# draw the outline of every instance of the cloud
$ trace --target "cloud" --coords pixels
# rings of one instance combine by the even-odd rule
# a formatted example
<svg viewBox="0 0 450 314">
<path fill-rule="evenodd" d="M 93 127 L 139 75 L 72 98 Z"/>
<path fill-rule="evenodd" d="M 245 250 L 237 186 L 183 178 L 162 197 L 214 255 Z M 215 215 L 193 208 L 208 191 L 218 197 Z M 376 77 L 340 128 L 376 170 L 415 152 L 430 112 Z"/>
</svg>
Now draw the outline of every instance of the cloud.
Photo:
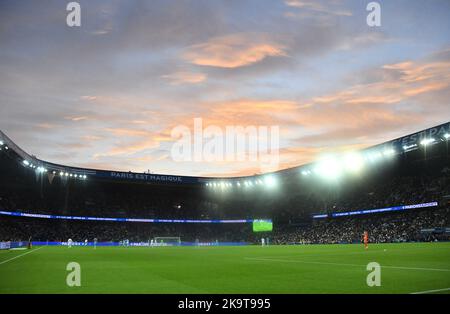
<svg viewBox="0 0 450 314">
<path fill-rule="evenodd" d="M 91 101 L 93 101 L 97 99 L 97 96 L 83 95 L 85 96 L 81 96 L 81 99 Z"/>
<path fill-rule="evenodd" d="M 342 16 L 352 16 L 352 12 L 350 10 L 346 10 L 333 5 L 333 3 L 322 4 L 321 2 L 317 1 L 293 0 L 286 0 L 285 3 L 286 6 L 308 11 L 316 13 L 333 15 Z M 305 16 L 305 11 L 299 13 L 295 13 L 289 12 L 288 16 L 292 17 L 295 16 Z"/>
<path fill-rule="evenodd" d="M 389 11 L 398 17 L 378 29 L 363 27 L 367 12 L 364 5 L 342 0 L 320 1 L 305 0 L 269 1 L 261 5 L 255 1 L 116 1 L 107 3 L 93 0 L 86 2 L 81 28 L 77 30 L 56 26 L 66 24 L 58 4 L 38 5 L 31 1 L 11 2 L 0 9 L 0 40 L 3 44 L 0 53 L 0 127 L 28 151 L 51 161 L 73 164 L 93 163 L 115 169 L 147 169 L 150 161 L 154 172 L 166 171 L 183 174 L 225 174 L 254 172 L 257 166 L 247 163 L 177 164 L 170 159 L 171 129 L 180 124 L 191 126 L 195 117 L 202 117 L 205 125 L 224 127 L 228 125 L 279 125 L 283 142 L 280 167 L 310 161 L 325 148 L 363 147 L 442 122 L 448 115 L 450 49 L 441 46 L 448 43 L 447 29 L 449 22 L 442 4 L 411 5 L 406 12 L 401 5 L 393 3 Z M 55 150 L 66 152 L 60 155 L 52 154 Z"/>
<path fill-rule="evenodd" d="M 116 136 L 129 137 L 141 137 L 148 136 L 149 134 L 149 132 L 145 130 L 139 129 L 127 128 L 129 129 L 123 128 L 108 128 L 105 130 Z"/>
<path fill-rule="evenodd" d="M 313 160 L 320 154 L 327 151 L 338 151 L 359 149 L 382 142 L 387 139 L 403 135 L 417 130 L 417 125 L 426 125 L 429 118 L 443 110 L 436 106 L 429 108 L 428 97 L 438 99 L 442 93 L 446 93 L 450 88 L 450 63 L 443 61 L 424 60 L 420 61 L 407 61 L 385 65 L 365 70 L 370 73 L 376 73 L 369 82 L 358 83 L 333 93 L 325 94 L 302 100 L 278 99 L 256 99 L 246 98 L 215 102 L 206 102 L 199 106 L 204 127 L 213 125 L 224 129 L 228 126 L 263 126 L 279 125 L 282 139 L 285 145 L 280 151 L 280 168 L 297 165 Z M 233 164 L 238 174 L 254 172 L 256 165 L 247 162 Z M 178 119 L 177 123 L 190 126 L 195 115 L 193 114 Z M 214 164 L 222 169 L 231 171 L 223 165 Z M 420 100 L 423 95 L 427 97 L 425 101 Z M 432 114 L 430 116 L 424 115 L 424 111 Z"/>
<path fill-rule="evenodd" d="M 41 129 L 52 129 L 56 128 L 61 127 L 61 125 L 48 123 L 38 123 L 40 124 L 36 124 L 36 128 L 37 127 Z"/>
<path fill-rule="evenodd" d="M 286 56 L 285 47 L 272 41 L 268 40 L 266 35 L 262 34 L 244 33 L 240 33 L 230 35 L 215 37 L 204 43 L 191 46 L 184 54 L 183 57 L 192 64 L 206 66 L 225 68 L 235 68 L 257 63 L 268 57 L 275 57 Z"/>
<path fill-rule="evenodd" d="M 177 72 L 172 74 L 164 75 L 161 77 L 171 82 L 169 83 L 175 85 L 186 84 L 197 84 L 202 82 L 206 80 L 207 76 L 207 75 L 203 73 L 185 72 Z"/>
<path fill-rule="evenodd" d="M 66 120 L 70 120 L 75 122 L 80 121 L 86 120 L 89 118 L 86 116 L 69 116 L 65 117 Z"/>
<path fill-rule="evenodd" d="M 149 149 L 158 148 L 159 146 L 159 142 L 152 139 L 144 139 L 146 140 L 137 141 L 130 143 L 119 144 L 108 151 L 104 153 L 97 153 L 93 155 L 94 159 L 101 157 L 107 157 L 123 155 L 127 156 L 135 154 Z"/>
</svg>

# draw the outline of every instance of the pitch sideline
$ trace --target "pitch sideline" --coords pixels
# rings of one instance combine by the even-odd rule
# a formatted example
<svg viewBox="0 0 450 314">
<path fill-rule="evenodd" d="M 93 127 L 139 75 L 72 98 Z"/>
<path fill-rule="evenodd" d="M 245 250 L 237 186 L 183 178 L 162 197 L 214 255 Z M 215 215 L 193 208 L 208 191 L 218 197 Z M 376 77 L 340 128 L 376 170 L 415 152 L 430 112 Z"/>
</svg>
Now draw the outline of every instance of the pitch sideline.
<svg viewBox="0 0 450 314">
<path fill-rule="evenodd" d="M 22 257 L 26 255 L 41 249 L 45 246 L 40 246 L 42 247 L 37 248 L 22 254 L 16 256 L 6 260 L 0 262 L 0 265 L 2 265 L 8 262 L 16 259 L 20 257 Z"/>
</svg>

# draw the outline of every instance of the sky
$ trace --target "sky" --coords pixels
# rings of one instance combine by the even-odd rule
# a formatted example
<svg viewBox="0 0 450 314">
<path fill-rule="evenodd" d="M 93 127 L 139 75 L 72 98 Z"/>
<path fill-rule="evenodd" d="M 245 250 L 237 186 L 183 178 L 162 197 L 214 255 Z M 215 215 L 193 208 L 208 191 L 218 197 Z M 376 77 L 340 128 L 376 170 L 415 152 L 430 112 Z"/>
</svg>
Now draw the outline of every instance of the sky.
<svg viewBox="0 0 450 314">
<path fill-rule="evenodd" d="M 0 8 L 0 129 L 27 152 L 47 161 L 88 168 L 200 176 L 238 176 L 264 172 L 259 161 L 226 159 L 222 161 L 180 161 L 173 158 L 172 150 L 178 139 L 171 132 L 181 125 L 193 131 L 195 118 L 201 118 L 205 127 L 214 126 L 224 130 L 229 126 L 277 126 L 279 130 L 279 161 L 274 170 L 305 164 L 330 153 L 357 150 L 446 122 L 450 120 L 450 0 L 413 1 L 393 0 L 381 2 L 381 27 L 369 27 L 366 22 L 368 1 L 250 0 L 226 0 L 78 1 L 81 8 L 81 27 L 69 27 L 66 23 L 68 1 L 17 1 L 1 0 Z"/>
</svg>

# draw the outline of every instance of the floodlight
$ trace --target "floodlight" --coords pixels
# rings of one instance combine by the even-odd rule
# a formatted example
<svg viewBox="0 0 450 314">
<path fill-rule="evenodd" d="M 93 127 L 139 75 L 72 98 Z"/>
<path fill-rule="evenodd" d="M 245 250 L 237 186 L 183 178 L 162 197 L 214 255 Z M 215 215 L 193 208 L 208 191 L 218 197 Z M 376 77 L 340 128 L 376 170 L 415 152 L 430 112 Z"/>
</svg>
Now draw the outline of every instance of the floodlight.
<svg viewBox="0 0 450 314">
<path fill-rule="evenodd" d="M 383 157 L 383 154 L 380 152 L 372 152 L 367 155 L 367 159 L 371 162 L 376 162 Z"/>
<path fill-rule="evenodd" d="M 2 141 L 0 141 L 0 146 L 4 145 L 4 142 Z"/>
<path fill-rule="evenodd" d="M 450 138 L 450 134 L 449 133 L 445 133 L 447 134 L 444 134 L 444 138 L 448 140 Z"/>
<path fill-rule="evenodd" d="M 395 154 L 395 150 L 393 149 L 386 149 L 383 153 L 384 156 L 391 156 Z"/>
<path fill-rule="evenodd" d="M 27 166 L 29 165 L 29 162 L 26 160 L 24 160 L 23 163 L 24 164 Z"/>
<path fill-rule="evenodd" d="M 426 146 L 434 142 L 435 140 L 434 138 L 431 138 L 427 139 L 423 139 L 420 143 L 421 145 Z"/>
<path fill-rule="evenodd" d="M 276 186 L 277 182 L 277 181 L 274 175 L 266 175 L 264 178 L 264 183 L 265 183 L 267 187 L 272 187 Z"/>
<path fill-rule="evenodd" d="M 340 164 L 336 159 L 332 157 L 328 157 L 320 162 L 318 166 L 315 170 L 318 174 L 327 179 L 334 179 L 338 178 L 341 174 L 342 170 L 342 168 Z"/>
<path fill-rule="evenodd" d="M 345 168 L 349 171 L 353 173 L 355 173 L 360 172 L 364 165 L 364 162 L 361 156 L 361 155 L 354 153 L 349 153 L 351 154 L 347 154 L 344 158 Z"/>
</svg>

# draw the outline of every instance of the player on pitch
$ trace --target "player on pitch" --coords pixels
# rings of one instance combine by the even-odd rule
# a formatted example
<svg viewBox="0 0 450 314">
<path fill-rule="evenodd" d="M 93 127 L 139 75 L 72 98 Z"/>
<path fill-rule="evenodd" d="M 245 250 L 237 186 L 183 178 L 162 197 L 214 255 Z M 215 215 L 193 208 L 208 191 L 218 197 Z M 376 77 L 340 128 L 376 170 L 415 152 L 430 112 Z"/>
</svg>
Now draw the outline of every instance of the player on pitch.
<svg viewBox="0 0 450 314">
<path fill-rule="evenodd" d="M 367 250 L 368 248 L 368 244 L 369 240 L 368 231 L 364 231 L 363 237 L 363 241 L 365 249 Z"/>
</svg>

